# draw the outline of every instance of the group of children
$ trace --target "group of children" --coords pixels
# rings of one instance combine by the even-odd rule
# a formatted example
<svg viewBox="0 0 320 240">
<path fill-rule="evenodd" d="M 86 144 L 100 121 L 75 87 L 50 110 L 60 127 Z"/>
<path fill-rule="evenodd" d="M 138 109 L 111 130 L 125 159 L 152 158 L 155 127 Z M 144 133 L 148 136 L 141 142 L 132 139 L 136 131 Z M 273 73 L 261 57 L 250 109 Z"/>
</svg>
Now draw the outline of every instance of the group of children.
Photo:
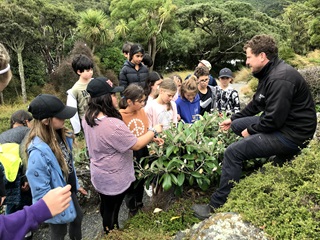
<svg viewBox="0 0 320 240">
<path fill-rule="evenodd" d="M 129 210 L 130 217 L 134 215 L 143 207 L 142 201 L 144 185 L 143 181 L 137 182 L 134 170 L 134 159 L 138 160 L 149 155 L 147 146 L 152 140 L 161 145 L 164 141 L 157 134 L 181 121 L 191 124 L 206 112 L 236 112 L 240 110 L 239 98 L 237 91 L 232 89 L 229 84 L 232 80 L 232 72 L 226 68 L 221 70 L 219 76 L 219 85 L 213 86 L 209 85 L 210 75 L 207 61 L 201 60 L 194 72 L 187 80 L 182 81 L 181 76 L 175 75 L 169 78 L 164 78 L 158 73 L 153 71 L 149 73 L 150 59 L 144 58 L 145 54 L 143 47 L 139 44 L 127 44 L 123 49 L 124 54 L 127 58 L 120 72 L 119 78 L 120 86 L 114 86 L 110 80 L 104 77 L 93 78 L 93 61 L 85 55 L 78 55 L 73 59 L 72 66 L 79 79 L 69 91 L 66 106 L 57 97 L 47 94 L 40 94 L 30 104 L 28 110 L 32 115 L 33 121 L 25 143 L 27 158 L 27 169 L 26 174 L 34 203 L 44 197 L 50 190 L 60 186 L 71 185 L 71 200 L 67 208 L 63 212 L 48 220 L 51 231 L 51 239 L 64 239 L 69 224 L 69 235 L 71 239 L 81 239 L 81 223 L 83 215 L 76 196 L 77 191 L 86 194 L 84 189 L 79 186 L 73 162 L 72 149 L 72 143 L 76 134 L 83 130 L 90 160 L 91 181 L 100 196 L 100 211 L 103 221 L 103 229 L 107 233 L 115 227 L 119 227 L 118 216 L 121 204 L 124 199 Z M 74 132 L 68 131 L 64 125 L 65 119 L 70 119 Z M 119 106 L 117 93 L 121 93 Z"/>
</svg>

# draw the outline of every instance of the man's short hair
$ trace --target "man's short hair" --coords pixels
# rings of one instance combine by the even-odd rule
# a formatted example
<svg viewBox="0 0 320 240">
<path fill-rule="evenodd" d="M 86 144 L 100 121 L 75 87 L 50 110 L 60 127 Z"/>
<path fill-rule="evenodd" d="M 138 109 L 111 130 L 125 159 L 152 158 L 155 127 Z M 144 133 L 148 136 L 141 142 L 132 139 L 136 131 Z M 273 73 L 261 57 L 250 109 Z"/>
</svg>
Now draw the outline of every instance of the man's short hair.
<svg viewBox="0 0 320 240">
<path fill-rule="evenodd" d="M 255 55 L 257 55 L 261 53 L 262 52 L 264 52 L 269 60 L 270 60 L 275 57 L 278 56 L 278 48 L 275 40 L 272 36 L 266 35 L 257 35 L 252 38 L 245 44 L 243 48 L 245 52 L 248 49 L 246 48 L 251 48 L 252 53 Z"/>
</svg>

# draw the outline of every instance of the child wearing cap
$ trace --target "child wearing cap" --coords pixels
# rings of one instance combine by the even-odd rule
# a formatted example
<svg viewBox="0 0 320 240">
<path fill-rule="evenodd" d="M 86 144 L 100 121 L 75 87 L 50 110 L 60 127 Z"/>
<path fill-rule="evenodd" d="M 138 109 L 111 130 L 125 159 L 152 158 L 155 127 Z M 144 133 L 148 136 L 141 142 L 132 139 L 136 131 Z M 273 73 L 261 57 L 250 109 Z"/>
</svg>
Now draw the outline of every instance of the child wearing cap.
<svg viewBox="0 0 320 240">
<path fill-rule="evenodd" d="M 233 80 L 232 71 L 228 68 L 224 68 L 220 70 L 219 75 L 219 86 L 215 86 L 216 92 L 216 94 L 217 108 L 220 114 L 225 111 L 227 115 L 231 115 L 232 113 L 236 113 L 240 111 L 240 104 L 238 92 L 229 85 Z"/>
<path fill-rule="evenodd" d="M 88 104 L 89 98 L 90 97 L 86 90 L 87 86 L 93 75 L 93 69 L 94 65 L 92 60 L 85 55 L 81 54 L 74 57 L 72 63 L 72 67 L 74 71 L 79 77 L 78 81 L 74 84 L 72 88 L 67 91 L 67 100 L 66 105 L 77 108 L 77 112 L 74 116 L 70 118 L 70 122 L 72 126 L 74 133 L 77 134 L 81 131 L 81 120 L 84 116 L 84 114 Z"/>
<path fill-rule="evenodd" d="M 40 200 L 34 204 L 29 207 L 25 207 L 21 210 L 11 214 L 7 215 L 0 215 L 0 239 L 23 239 L 28 231 L 36 229 L 39 225 L 41 223 L 47 219 L 51 218 L 66 210 L 70 203 L 71 198 L 70 185 L 66 186 L 67 187 L 51 190 Z M 0 91 L 3 91 L 10 81 L 12 76 L 9 63 L 10 59 L 9 55 L 5 47 L 0 43 Z M 0 207 L 5 199 L 5 193 L 3 181 L 3 175 L 1 170 L 0 173 Z"/>
<path fill-rule="evenodd" d="M 79 186 L 73 163 L 72 152 L 72 144 L 73 136 L 65 129 L 64 125 L 65 119 L 68 119 L 75 115 L 77 109 L 72 107 L 66 106 L 57 97 L 47 94 L 39 94 L 30 104 L 28 110 L 34 118 L 33 123 L 26 141 L 26 150 L 28 158 L 27 163 L 27 170 L 26 175 L 28 179 L 32 194 L 33 202 L 34 203 L 41 199 L 48 192 L 52 189 L 58 187 L 63 187 L 70 183 L 71 187 L 71 194 L 72 200 L 69 207 L 62 213 L 46 221 L 50 227 L 50 231 L 51 239 L 63 239 L 67 233 L 67 227 L 69 223 L 69 237 L 72 239 L 82 239 L 81 225 L 83 214 L 78 202 L 76 195 L 78 191 L 86 195 L 86 191 Z"/>
<path fill-rule="evenodd" d="M 91 97 L 88 105 L 88 109 L 82 122 L 90 158 L 90 166 L 91 180 L 94 187 L 100 195 L 100 213 L 103 219 L 103 229 L 106 234 L 115 227 L 119 227 L 118 216 L 121 204 L 126 194 L 134 189 L 135 174 L 133 160 L 133 151 L 138 151 L 147 145 L 162 129 L 162 125 L 157 125 L 144 131 L 138 138 L 134 133 L 133 134 L 123 120 L 118 108 L 118 100 L 115 92 L 120 92 L 125 88 L 121 87 L 114 87 L 111 81 L 103 77 L 99 77 L 90 81 L 88 85 L 87 90 Z"/>
<path fill-rule="evenodd" d="M 145 52 L 143 48 L 140 44 L 133 44 L 130 49 L 129 54 L 129 58 L 124 64 L 120 72 L 119 78 L 120 86 L 122 86 L 125 88 L 132 83 L 137 84 L 143 87 L 145 86 L 145 82 L 148 76 L 148 68 L 144 65 L 142 64 L 142 60 Z"/>
</svg>

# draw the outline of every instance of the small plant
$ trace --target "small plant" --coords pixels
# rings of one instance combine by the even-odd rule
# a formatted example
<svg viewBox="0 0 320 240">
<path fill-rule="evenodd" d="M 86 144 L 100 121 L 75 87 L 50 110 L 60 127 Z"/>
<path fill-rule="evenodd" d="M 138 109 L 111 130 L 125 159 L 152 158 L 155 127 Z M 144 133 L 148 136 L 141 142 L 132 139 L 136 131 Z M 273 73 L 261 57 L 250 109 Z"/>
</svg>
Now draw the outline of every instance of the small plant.
<svg viewBox="0 0 320 240">
<path fill-rule="evenodd" d="M 159 146 L 154 143 L 150 144 L 150 149 L 151 156 L 143 159 L 137 163 L 137 167 L 136 171 L 139 178 L 145 178 L 147 186 L 156 179 L 157 184 L 160 184 L 164 190 L 168 190 L 174 187 L 176 196 L 182 193 L 184 184 L 192 185 L 197 184 L 203 191 L 207 190 L 211 183 L 219 177 L 221 171 L 220 164 L 225 148 L 231 143 L 237 140 L 237 136 L 231 131 L 222 132 L 219 128 L 219 122 L 223 121 L 226 117 L 219 117 L 218 114 L 209 114 L 207 113 L 197 121 L 192 124 L 185 124 L 180 122 L 177 126 L 173 126 L 169 129 L 164 131 L 160 137 L 164 139 L 164 145 Z"/>
</svg>

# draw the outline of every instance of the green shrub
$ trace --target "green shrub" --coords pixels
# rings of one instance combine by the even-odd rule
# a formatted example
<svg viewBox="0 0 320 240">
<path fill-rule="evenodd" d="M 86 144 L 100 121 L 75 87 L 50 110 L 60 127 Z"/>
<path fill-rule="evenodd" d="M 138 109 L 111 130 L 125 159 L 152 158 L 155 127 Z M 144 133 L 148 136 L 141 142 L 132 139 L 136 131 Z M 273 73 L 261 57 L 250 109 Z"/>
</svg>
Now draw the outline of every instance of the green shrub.
<svg viewBox="0 0 320 240">
<path fill-rule="evenodd" d="M 308 68 L 300 70 L 299 71 L 303 77 L 304 77 L 308 84 L 315 103 L 319 104 L 320 102 L 320 67 L 310 67 L 312 68 Z"/>
<path fill-rule="evenodd" d="M 247 177 L 234 187 L 230 194 L 227 203 L 218 212 L 224 212 L 229 211 L 241 213 L 244 219 L 263 229 L 268 234 L 275 239 L 318 239 L 320 232 L 320 228 L 319 224 L 320 216 L 319 206 L 320 200 L 320 161 L 319 142 L 314 141 L 309 147 L 305 148 L 299 156 L 289 164 L 281 168 L 272 166 L 271 164 L 264 164 L 264 172 L 258 172 Z"/>
<path fill-rule="evenodd" d="M 218 116 L 218 114 L 206 114 L 193 124 L 188 124 L 178 123 L 177 127 L 173 126 L 169 129 L 164 131 L 160 137 L 164 139 L 164 145 L 160 147 L 154 143 L 150 145 L 150 153 L 152 154 L 150 158 L 145 158 L 140 161 L 136 170 L 138 176 L 145 179 L 148 186 L 153 179 L 157 179 L 159 185 L 160 183 L 164 190 L 168 190 L 175 187 L 175 194 L 179 195 L 182 192 L 184 184 L 197 185 L 204 191 L 220 176 L 221 169 L 219 164 L 226 147 L 237 139 L 237 136 L 231 131 L 222 132 L 219 128 L 219 122 L 225 119 Z"/>
</svg>

